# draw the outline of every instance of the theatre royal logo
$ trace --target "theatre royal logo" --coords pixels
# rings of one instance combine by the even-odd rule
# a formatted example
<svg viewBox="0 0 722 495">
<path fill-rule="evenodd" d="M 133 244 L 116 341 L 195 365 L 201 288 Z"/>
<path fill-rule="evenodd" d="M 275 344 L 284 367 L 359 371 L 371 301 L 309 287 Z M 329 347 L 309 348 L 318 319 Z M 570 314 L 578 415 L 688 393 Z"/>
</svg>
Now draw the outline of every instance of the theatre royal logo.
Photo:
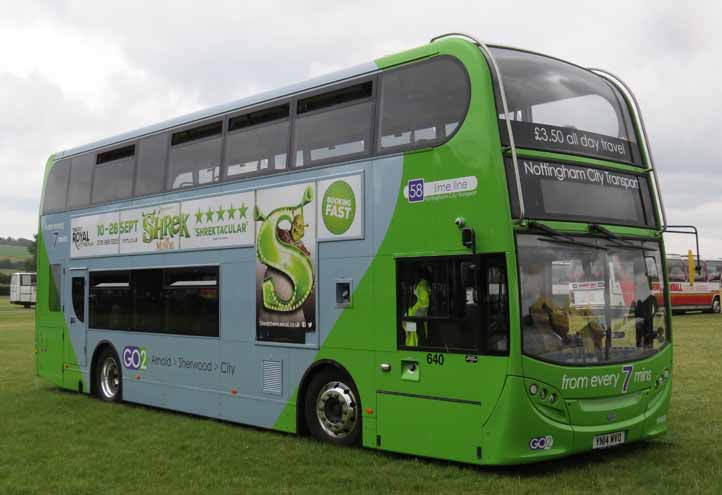
<svg viewBox="0 0 722 495">
<path fill-rule="evenodd" d="M 72 228 L 72 241 L 75 246 L 76 251 L 80 249 L 91 245 L 91 239 L 90 241 L 89 231 L 85 227 L 81 226 L 73 227 Z"/>
</svg>

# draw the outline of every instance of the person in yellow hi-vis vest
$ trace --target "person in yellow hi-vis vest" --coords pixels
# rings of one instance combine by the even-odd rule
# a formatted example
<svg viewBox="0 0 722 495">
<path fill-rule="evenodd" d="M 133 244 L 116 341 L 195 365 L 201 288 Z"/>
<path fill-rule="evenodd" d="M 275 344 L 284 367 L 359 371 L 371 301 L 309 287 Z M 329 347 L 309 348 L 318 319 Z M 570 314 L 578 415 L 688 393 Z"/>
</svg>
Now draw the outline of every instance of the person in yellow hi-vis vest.
<svg viewBox="0 0 722 495">
<path fill-rule="evenodd" d="M 416 298 L 416 303 L 408 309 L 405 316 L 414 317 L 422 317 L 427 315 L 430 301 L 430 284 L 425 278 L 421 278 L 414 288 L 414 294 Z M 403 325 L 405 332 L 405 345 L 409 347 L 417 347 L 419 343 L 417 330 L 420 322 L 404 322 Z M 425 321 L 421 325 L 424 331 L 424 338 L 428 339 L 428 327 Z"/>
</svg>

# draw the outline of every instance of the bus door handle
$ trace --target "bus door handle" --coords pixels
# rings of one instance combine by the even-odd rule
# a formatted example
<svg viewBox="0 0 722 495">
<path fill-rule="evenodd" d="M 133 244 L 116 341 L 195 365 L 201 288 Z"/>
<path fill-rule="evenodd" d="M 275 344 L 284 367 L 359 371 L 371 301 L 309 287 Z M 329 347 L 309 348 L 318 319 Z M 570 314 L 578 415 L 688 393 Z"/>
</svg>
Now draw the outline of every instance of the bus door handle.
<svg viewBox="0 0 722 495">
<path fill-rule="evenodd" d="M 381 371 L 384 372 L 389 372 L 391 369 L 391 365 L 388 363 L 381 363 L 380 366 Z"/>
<path fill-rule="evenodd" d="M 70 323 L 73 324 L 77 323 L 77 321 L 76 317 L 72 316 L 70 318 Z"/>
</svg>

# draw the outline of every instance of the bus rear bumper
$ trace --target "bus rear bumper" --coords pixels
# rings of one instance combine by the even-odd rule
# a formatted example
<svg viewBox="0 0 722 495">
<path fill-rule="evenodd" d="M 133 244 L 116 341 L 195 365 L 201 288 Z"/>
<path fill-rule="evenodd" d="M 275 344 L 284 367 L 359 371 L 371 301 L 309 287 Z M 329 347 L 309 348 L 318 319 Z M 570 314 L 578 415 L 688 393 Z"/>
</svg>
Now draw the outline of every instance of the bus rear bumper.
<svg viewBox="0 0 722 495">
<path fill-rule="evenodd" d="M 574 424 L 567 418 L 566 422 L 553 419 L 534 404 L 528 396 L 524 378 L 509 376 L 500 400 L 488 422 L 484 426 L 484 450 L 483 463 L 496 465 L 521 464 L 544 461 L 599 449 L 611 448 L 659 436 L 667 432 L 667 413 L 671 391 L 671 379 L 657 390 L 649 389 L 636 412 L 620 421 L 615 420 L 615 414 L 611 413 L 607 416 L 608 422 L 592 424 Z"/>
</svg>

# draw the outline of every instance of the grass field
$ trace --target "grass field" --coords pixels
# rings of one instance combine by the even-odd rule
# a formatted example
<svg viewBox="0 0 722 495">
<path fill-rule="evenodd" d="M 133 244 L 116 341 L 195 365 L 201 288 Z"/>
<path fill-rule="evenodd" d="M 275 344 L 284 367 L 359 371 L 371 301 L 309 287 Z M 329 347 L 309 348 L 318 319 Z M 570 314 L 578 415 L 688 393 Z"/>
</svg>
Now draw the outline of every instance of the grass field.
<svg viewBox="0 0 722 495">
<path fill-rule="evenodd" d="M 0 244 L 0 259 L 8 258 L 12 261 L 23 261 L 30 258 L 31 256 L 27 248 L 23 246 L 19 246 Z"/>
<path fill-rule="evenodd" d="M 105 404 L 80 394 L 60 390 L 35 377 L 33 359 L 33 311 L 9 306 L 6 298 L 0 299 L 0 494 L 147 494 L 344 493 L 378 493 L 570 494 L 609 493 L 626 494 L 722 494 L 722 364 L 722 315 L 687 315 L 674 318 L 676 340 L 674 397 L 669 415 L 670 433 L 658 440 L 538 465 L 509 468 L 479 468 L 358 449 L 338 449 L 303 438 L 138 406 Z"/>
</svg>

